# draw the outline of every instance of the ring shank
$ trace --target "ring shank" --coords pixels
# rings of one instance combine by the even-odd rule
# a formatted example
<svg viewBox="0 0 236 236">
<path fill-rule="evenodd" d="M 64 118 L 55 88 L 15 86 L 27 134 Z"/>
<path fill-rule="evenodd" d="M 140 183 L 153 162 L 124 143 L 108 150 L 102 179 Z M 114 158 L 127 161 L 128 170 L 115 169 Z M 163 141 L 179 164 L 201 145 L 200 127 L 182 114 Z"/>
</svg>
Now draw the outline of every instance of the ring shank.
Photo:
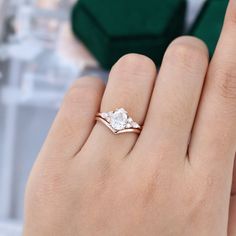
<svg viewBox="0 0 236 236">
<path fill-rule="evenodd" d="M 122 130 L 117 130 L 113 129 L 108 121 L 101 116 L 101 113 L 97 113 L 95 119 L 95 120 L 100 122 L 104 124 L 107 127 L 115 134 L 129 133 L 133 133 L 140 134 L 142 129 L 141 127 L 139 128 L 126 128 Z"/>
</svg>

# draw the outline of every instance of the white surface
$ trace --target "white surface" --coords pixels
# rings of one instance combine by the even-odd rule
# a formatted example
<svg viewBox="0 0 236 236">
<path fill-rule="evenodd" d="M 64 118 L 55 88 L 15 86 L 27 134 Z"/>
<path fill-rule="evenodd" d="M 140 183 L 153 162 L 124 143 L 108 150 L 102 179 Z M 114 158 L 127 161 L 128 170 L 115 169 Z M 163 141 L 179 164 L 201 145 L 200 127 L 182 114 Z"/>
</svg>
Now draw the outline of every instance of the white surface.
<svg viewBox="0 0 236 236">
<path fill-rule="evenodd" d="M 22 224 L 18 222 L 6 221 L 8 222 L 1 222 L 0 220 L 0 236 L 18 236 L 22 234 Z"/>
</svg>

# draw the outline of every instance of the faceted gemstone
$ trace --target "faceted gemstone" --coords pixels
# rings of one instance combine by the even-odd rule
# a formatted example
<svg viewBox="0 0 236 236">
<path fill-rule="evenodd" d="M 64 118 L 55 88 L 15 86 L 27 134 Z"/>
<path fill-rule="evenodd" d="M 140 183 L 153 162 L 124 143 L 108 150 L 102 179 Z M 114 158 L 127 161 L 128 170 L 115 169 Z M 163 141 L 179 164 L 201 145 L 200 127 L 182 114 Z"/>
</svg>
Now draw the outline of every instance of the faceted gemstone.
<svg viewBox="0 0 236 236">
<path fill-rule="evenodd" d="M 126 111 L 123 109 L 119 109 L 117 110 L 111 115 L 111 119 L 110 123 L 113 129 L 114 128 L 116 130 L 122 130 L 126 128 L 128 116 Z"/>
</svg>

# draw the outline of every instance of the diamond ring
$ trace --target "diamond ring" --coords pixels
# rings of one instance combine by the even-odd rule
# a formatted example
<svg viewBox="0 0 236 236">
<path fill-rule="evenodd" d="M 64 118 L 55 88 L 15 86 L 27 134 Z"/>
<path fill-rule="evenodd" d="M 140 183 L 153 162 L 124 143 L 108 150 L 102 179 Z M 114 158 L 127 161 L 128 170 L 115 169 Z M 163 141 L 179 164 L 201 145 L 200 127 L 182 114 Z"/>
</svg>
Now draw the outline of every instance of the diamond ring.
<svg viewBox="0 0 236 236">
<path fill-rule="evenodd" d="M 107 126 L 114 134 L 117 134 L 131 132 L 138 133 L 138 135 L 141 131 L 142 127 L 130 117 L 129 117 L 128 113 L 125 109 L 121 108 L 120 108 L 113 111 L 107 112 L 97 113 L 96 118 L 96 120 L 101 122 Z"/>
</svg>

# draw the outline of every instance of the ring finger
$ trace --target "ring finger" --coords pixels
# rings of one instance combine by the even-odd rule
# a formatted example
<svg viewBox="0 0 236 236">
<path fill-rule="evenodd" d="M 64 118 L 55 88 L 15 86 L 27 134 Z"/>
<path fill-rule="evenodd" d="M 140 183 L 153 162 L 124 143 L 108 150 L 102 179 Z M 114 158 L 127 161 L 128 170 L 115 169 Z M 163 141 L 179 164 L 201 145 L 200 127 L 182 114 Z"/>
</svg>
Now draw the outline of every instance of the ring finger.
<svg viewBox="0 0 236 236">
<path fill-rule="evenodd" d="M 114 66 L 111 71 L 108 84 L 103 97 L 101 107 L 101 112 L 106 112 L 113 111 L 118 108 L 124 108 L 133 119 L 133 120 L 142 125 L 145 118 L 157 73 L 155 64 L 148 58 L 144 56 L 136 54 L 129 54 L 120 59 Z M 138 137 L 136 133 L 131 133 L 115 135 L 104 125 L 98 121 L 89 138 L 87 143 L 84 147 L 84 150 L 90 150 L 90 153 L 99 153 L 104 157 L 109 157 L 111 153 L 120 157 L 125 157 L 130 151 L 134 145 Z"/>
</svg>

